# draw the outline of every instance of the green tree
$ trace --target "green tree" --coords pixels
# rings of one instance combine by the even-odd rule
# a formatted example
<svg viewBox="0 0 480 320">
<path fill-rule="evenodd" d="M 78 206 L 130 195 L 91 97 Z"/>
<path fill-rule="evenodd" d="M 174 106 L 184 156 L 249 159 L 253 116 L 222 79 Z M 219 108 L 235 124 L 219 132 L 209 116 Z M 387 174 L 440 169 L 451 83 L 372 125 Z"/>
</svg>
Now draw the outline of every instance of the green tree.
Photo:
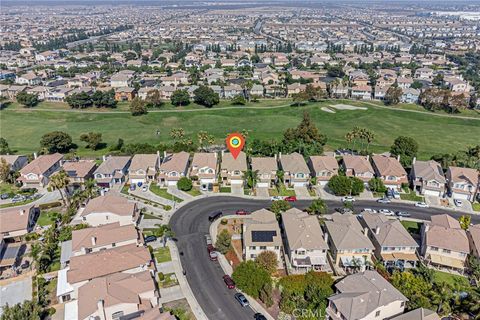
<svg viewBox="0 0 480 320">
<path fill-rule="evenodd" d="M 318 199 L 313 200 L 309 207 L 308 206 L 307 211 L 311 214 L 318 214 L 316 215 L 322 214 L 326 214 L 328 211 L 328 207 L 326 203 L 323 199 L 318 198 Z"/>
<path fill-rule="evenodd" d="M 85 92 L 81 92 L 79 93 L 75 93 L 68 96 L 67 96 L 65 100 L 71 108 L 77 108 L 81 109 L 91 107 L 93 104 L 93 100 L 91 96 L 87 93 Z"/>
<path fill-rule="evenodd" d="M 246 100 L 244 96 L 240 94 L 235 96 L 232 99 L 232 105 L 244 105 L 246 104 Z"/>
<path fill-rule="evenodd" d="M 404 136 L 398 136 L 391 147 L 390 152 L 393 156 L 400 156 L 400 162 L 403 167 L 410 167 L 412 163 L 414 157 L 416 157 L 418 152 L 418 144 L 416 140 L 410 137 Z"/>
<path fill-rule="evenodd" d="M 245 179 L 249 188 L 252 189 L 254 188 L 258 179 L 258 170 L 252 170 L 250 169 L 246 171 L 245 170 L 244 175 Z"/>
<path fill-rule="evenodd" d="M 327 141 L 327 137 L 319 131 L 310 117 L 309 113 L 305 110 L 301 123 L 295 128 L 290 128 L 285 131 L 282 142 L 285 152 L 298 152 L 306 156 L 312 154 L 318 154 L 323 152 L 323 147 Z"/>
<path fill-rule="evenodd" d="M 382 179 L 378 178 L 375 177 L 375 178 L 370 179 L 368 183 L 370 191 L 382 193 L 384 193 L 386 192 L 386 188 L 384 184 Z"/>
<path fill-rule="evenodd" d="M 146 102 L 137 97 L 133 99 L 130 104 L 130 110 L 132 115 L 135 116 L 143 115 L 148 113 Z"/>
<path fill-rule="evenodd" d="M 318 101 L 323 99 L 327 97 L 327 94 L 321 87 L 317 86 L 315 87 L 311 84 L 307 84 L 305 89 L 305 93 L 308 98 L 308 100 L 313 101 Z"/>
<path fill-rule="evenodd" d="M 226 229 L 223 229 L 217 236 L 216 242 L 215 245 L 216 248 L 220 253 L 225 254 L 231 249 L 231 236 Z"/>
<path fill-rule="evenodd" d="M 164 103 L 161 98 L 161 95 L 158 89 L 153 89 L 147 92 L 146 100 L 147 106 L 149 108 L 160 108 Z"/>
<path fill-rule="evenodd" d="M 64 132 L 60 131 L 54 131 L 43 135 L 40 141 L 41 148 L 46 150 L 50 153 L 55 153 L 57 152 L 62 153 L 66 153 L 70 151 L 70 149 L 74 147 L 71 136 Z"/>
<path fill-rule="evenodd" d="M 187 90 L 178 89 L 174 91 L 171 96 L 171 101 L 172 105 L 177 106 L 185 106 L 189 104 L 190 102 L 190 98 L 189 94 Z"/>
<path fill-rule="evenodd" d="M 0 161 L 0 182 L 8 182 L 9 178 L 11 174 L 11 167 L 9 163 L 4 159 L 6 158 L 1 158 Z"/>
<path fill-rule="evenodd" d="M 477 281 L 480 281 L 480 258 L 473 256 L 475 255 L 470 255 L 468 261 L 468 265 L 472 273 L 472 274 Z"/>
<path fill-rule="evenodd" d="M 350 178 L 342 175 L 334 175 L 329 181 L 327 185 L 330 190 L 336 195 L 339 196 L 345 196 L 350 194 L 352 185 L 352 182 Z"/>
<path fill-rule="evenodd" d="M 385 94 L 384 101 L 386 105 L 395 105 L 399 103 L 403 92 L 402 93 L 402 89 L 397 86 L 393 86 L 393 85 L 389 87 Z"/>
<path fill-rule="evenodd" d="M 267 250 L 268 251 L 263 251 L 256 257 L 255 261 L 256 263 L 270 274 L 272 274 L 277 270 L 278 264 L 277 256 L 275 252 Z"/>
<path fill-rule="evenodd" d="M 177 187 L 179 190 L 186 191 L 190 191 L 193 187 L 192 180 L 187 177 L 181 177 L 177 183 Z"/>
<path fill-rule="evenodd" d="M 432 290 L 432 285 L 426 281 L 420 276 L 415 276 L 412 272 L 408 271 L 401 272 L 395 271 L 392 276 L 391 281 L 392 285 L 400 291 L 404 295 L 408 298 L 407 306 L 408 310 L 411 310 L 419 308 L 423 308 L 432 309 L 431 299 L 428 295 Z"/>
<path fill-rule="evenodd" d="M 358 195 L 364 191 L 364 182 L 360 179 L 356 177 L 350 177 L 351 183 L 351 194 L 354 195 Z"/>
<path fill-rule="evenodd" d="M 197 133 L 197 139 L 201 150 L 205 150 L 205 149 L 208 144 L 211 145 L 215 142 L 215 138 L 213 135 L 209 134 L 205 131 L 202 130 Z"/>
<path fill-rule="evenodd" d="M 235 282 L 237 287 L 244 292 L 254 298 L 259 298 L 261 293 L 263 289 L 268 289 L 270 285 L 270 289 L 271 287 L 272 280 L 269 273 L 264 269 L 251 260 L 249 260 L 240 263 L 234 271 L 232 277 Z"/>
<path fill-rule="evenodd" d="M 89 149 L 95 150 L 99 149 L 102 145 L 102 135 L 101 133 L 93 132 L 88 132 L 90 133 L 85 133 L 81 134 L 80 139 L 80 141 L 85 142 L 87 143 L 86 148 L 91 148 Z"/>
<path fill-rule="evenodd" d="M 278 216 L 283 212 L 284 212 L 290 209 L 291 207 L 290 203 L 288 201 L 282 200 L 276 200 L 278 201 L 273 201 L 271 205 L 270 210 L 276 214 Z"/>
<path fill-rule="evenodd" d="M 463 216 L 459 217 L 459 221 L 460 225 L 463 230 L 467 230 L 469 228 L 471 221 L 471 216 L 469 215 L 461 215 Z"/>
<path fill-rule="evenodd" d="M 3 155 L 12 153 L 11 148 L 10 150 L 9 145 L 6 139 L 2 137 L 0 137 L 0 155 Z"/>
<path fill-rule="evenodd" d="M 19 92 L 16 97 L 18 103 L 22 104 L 24 107 L 29 108 L 36 106 L 39 102 L 38 97 L 36 94 L 29 94 L 26 92 Z"/>
<path fill-rule="evenodd" d="M 294 93 L 292 96 L 293 104 L 291 105 L 295 106 L 299 106 L 303 105 L 309 100 L 309 96 L 308 95 L 305 91 L 302 91 L 298 93 Z"/>
<path fill-rule="evenodd" d="M 34 301 L 27 300 L 22 303 L 19 303 L 12 306 L 6 305 L 4 306 L 2 311 L 1 320 L 40 320 L 42 315 L 42 310 L 40 306 Z"/>
<path fill-rule="evenodd" d="M 194 90 L 194 102 L 200 105 L 202 105 L 208 108 L 210 108 L 219 103 L 219 95 L 213 91 L 210 87 L 202 85 L 200 87 Z"/>
<path fill-rule="evenodd" d="M 61 170 L 57 172 L 50 177 L 50 184 L 54 189 L 58 190 L 62 199 L 62 201 L 65 205 L 68 198 L 65 189 L 66 189 L 70 182 L 68 175 L 63 168 Z M 65 192 L 65 197 L 64 194 L 64 190 Z"/>
</svg>

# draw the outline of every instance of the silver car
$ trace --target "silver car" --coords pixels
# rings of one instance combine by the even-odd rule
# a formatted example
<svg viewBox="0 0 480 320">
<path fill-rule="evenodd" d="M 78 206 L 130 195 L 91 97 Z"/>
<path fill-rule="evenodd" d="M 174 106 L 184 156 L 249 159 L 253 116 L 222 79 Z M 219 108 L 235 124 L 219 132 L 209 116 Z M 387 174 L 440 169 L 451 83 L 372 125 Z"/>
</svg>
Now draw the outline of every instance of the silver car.
<svg viewBox="0 0 480 320">
<path fill-rule="evenodd" d="M 235 295 L 235 299 L 239 302 L 242 307 L 246 307 L 249 306 L 249 302 L 248 301 L 244 295 L 240 293 L 236 293 Z"/>
</svg>

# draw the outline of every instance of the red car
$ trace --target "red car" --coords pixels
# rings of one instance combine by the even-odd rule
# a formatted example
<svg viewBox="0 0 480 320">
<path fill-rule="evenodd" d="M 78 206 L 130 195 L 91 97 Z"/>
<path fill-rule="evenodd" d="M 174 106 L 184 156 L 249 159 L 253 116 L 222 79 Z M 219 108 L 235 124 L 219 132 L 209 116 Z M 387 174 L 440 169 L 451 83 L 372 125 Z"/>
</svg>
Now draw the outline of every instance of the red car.
<svg viewBox="0 0 480 320">
<path fill-rule="evenodd" d="M 251 213 L 245 210 L 237 210 L 236 213 L 236 215 L 248 215 Z"/>
<path fill-rule="evenodd" d="M 289 196 L 284 199 L 284 200 L 289 202 L 293 202 L 297 201 L 297 200 L 296 196 Z"/>
<path fill-rule="evenodd" d="M 223 278 L 226 285 L 228 289 L 233 289 L 235 288 L 235 284 L 232 278 L 228 275 L 224 275 Z"/>
</svg>

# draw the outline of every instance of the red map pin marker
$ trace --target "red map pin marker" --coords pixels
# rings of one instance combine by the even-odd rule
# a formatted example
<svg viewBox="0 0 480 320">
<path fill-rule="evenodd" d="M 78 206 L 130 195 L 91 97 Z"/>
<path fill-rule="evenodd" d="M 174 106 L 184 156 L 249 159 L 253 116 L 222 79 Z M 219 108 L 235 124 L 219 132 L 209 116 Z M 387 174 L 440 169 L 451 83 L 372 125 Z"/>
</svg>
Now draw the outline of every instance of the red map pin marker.
<svg viewBox="0 0 480 320">
<path fill-rule="evenodd" d="M 245 143 L 245 140 L 243 136 L 239 133 L 232 133 L 227 136 L 226 141 L 227 148 L 228 148 L 234 159 L 236 159 L 243 148 Z"/>
</svg>

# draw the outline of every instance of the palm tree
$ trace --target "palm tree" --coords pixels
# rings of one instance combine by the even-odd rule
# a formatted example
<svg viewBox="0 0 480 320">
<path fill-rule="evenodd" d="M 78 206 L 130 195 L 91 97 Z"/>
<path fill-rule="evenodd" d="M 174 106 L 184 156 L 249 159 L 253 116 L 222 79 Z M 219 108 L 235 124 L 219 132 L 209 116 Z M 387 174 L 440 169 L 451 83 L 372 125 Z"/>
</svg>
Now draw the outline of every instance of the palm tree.
<svg viewBox="0 0 480 320">
<path fill-rule="evenodd" d="M 352 148 L 352 145 L 351 144 L 353 140 L 353 136 L 352 132 L 347 132 L 345 136 L 345 139 L 349 147 Z"/>
<path fill-rule="evenodd" d="M 97 194 L 96 185 L 96 181 L 93 179 L 90 179 L 86 180 L 84 185 L 85 189 L 84 188 L 84 193 L 87 198 L 92 198 Z"/>
<path fill-rule="evenodd" d="M 277 178 L 277 183 L 283 183 L 284 181 L 284 172 L 281 170 L 277 170 L 276 174 Z"/>
<path fill-rule="evenodd" d="M 375 137 L 375 136 L 374 132 L 367 129 L 366 131 L 366 135 L 365 137 L 367 144 L 366 150 L 368 154 L 369 145 L 374 141 Z"/>
<path fill-rule="evenodd" d="M 326 203 L 323 199 L 318 198 L 318 199 L 313 200 L 311 204 L 308 208 L 307 211 L 311 214 L 326 214 L 328 210 L 328 207 Z"/>
<path fill-rule="evenodd" d="M 253 189 L 258 179 L 258 170 L 252 170 L 250 169 L 244 172 L 244 174 L 245 178 L 250 189 Z"/>
<path fill-rule="evenodd" d="M 51 176 L 50 181 L 51 186 L 55 189 L 59 191 L 61 197 L 64 204 L 65 205 L 68 200 L 68 197 L 65 193 L 65 198 L 62 189 L 63 191 L 67 187 L 70 181 L 68 176 L 65 170 L 61 169 L 59 172 Z"/>
<path fill-rule="evenodd" d="M 34 263 L 38 264 L 39 259 L 42 249 L 39 243 L 33 243 L 30 248 L 29 256 L 31 257 L 34 262 Z"/>
</svg>

